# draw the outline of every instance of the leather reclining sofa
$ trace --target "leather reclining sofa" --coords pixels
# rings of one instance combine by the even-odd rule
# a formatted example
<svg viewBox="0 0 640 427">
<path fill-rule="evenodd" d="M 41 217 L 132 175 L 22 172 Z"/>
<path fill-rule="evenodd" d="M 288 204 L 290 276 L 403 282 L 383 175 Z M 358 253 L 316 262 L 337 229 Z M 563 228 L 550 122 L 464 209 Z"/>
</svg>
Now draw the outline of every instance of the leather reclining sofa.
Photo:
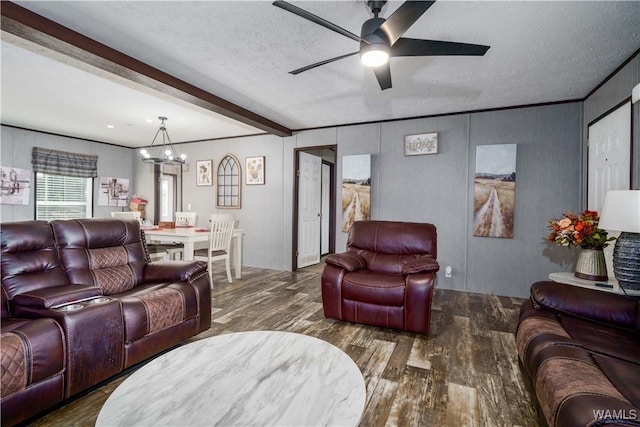
<svg viewBox="0 0 640 427">
<path fill-rule="evenodd" d="M 520 363 L 537 400 L 541 424 L 556 427 L 599 426 L 611 425 L 640 426 L 640 299 L 636 298 L 563 284 L 546 281 L 532 284 L 530 299 L 522 305 L 516 338 Z"/>
<path fill-rule="evenodd" d="M 31 221 L 7 223 L 1 225 L 2 322 L 1 329 L 1 396 L 2 426 L 9 426 L 22 422 L 156 354 L 172 347 L 209 328 L 211 321 L 210 285 L 205 263 L 181 261 L 150 262 L 143 234 L 137 221 L 112 219 L 86 219 L 63 221 Z"/>
<path fill-rule="evenodd" d="M 322 298 L 325 317 L 424 334 L 428 334 L 430 319 L 432 297 L 439 265 L 436 260 L 437 254 L 437 233 L 434 224 L 387 221 L 359 221 L 352 224 L 348 239 L 346 253 L 328 255 L 322 277 Z"/>
</svg>

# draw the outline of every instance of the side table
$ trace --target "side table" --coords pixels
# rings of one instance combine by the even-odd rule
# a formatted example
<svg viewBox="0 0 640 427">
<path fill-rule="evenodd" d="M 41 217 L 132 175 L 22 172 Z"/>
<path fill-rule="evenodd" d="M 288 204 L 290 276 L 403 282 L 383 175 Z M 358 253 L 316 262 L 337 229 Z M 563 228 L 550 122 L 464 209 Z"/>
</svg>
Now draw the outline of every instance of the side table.
<svg viewBox="0 0 640 427">
<path fill-rule="evenodd" d="M 602 291 L 624 295 L 636 296 L 640 296 L 640 291 L 625 291 L 619 287 L 618 281 L 614 278 L 611 278 L 607 281 L 595 281 L 580 279 L 570 272 L 555 272 L 549 274 L 549 280 L 559 283 L 563 283 L 575 286 Z M 597 283 L 612 285 L 611 287 L 596 286 Z"/>
</svg>

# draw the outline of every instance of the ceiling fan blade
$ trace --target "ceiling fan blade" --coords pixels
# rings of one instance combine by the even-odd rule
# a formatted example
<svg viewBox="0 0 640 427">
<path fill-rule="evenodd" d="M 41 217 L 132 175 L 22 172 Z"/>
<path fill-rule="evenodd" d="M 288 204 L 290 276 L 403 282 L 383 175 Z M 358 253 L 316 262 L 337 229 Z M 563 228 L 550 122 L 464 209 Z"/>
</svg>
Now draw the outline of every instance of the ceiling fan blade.
<svg viewBox="0 0 640 427">
<path fill-rule="evenodd" d="M 383 32 L 389 40 L 390 44 L 393 45 L 422 15 L 428 8 L 432 6 L 435 1 L 406 1 L 390 16 L 386 20 L 375 32 Z"/>
<path fill-rule="evenodd" d="M 491 46 L 453 42 L 440 41 L 416 39 L 400 38 L 391 48 L 391 56 L 395 57 L 406 56 L 460 56 L 464 55 L 475 56 L 483 56 Z"/>
<path fill-rule="evenodd" d="M 324 27 L 337 33 L 359 42 L 363 41 L 361 37 L 346 30 L 324 19 L 305 10 L 291 4 L 285 1 L 278 0 L 273 2 L 273 5 L 283 9 L 301 17 Z"/>
<path fill-rule="evenodd" d="M 295 75 L 299 74 L 300 73 L 332 62 L 351 56 L 358 54 L 360 52 L 355 52 L 343 55 L 329 59 L 316 63 L 297 69 L 290 72 L 288 73 Z"/>
<path fill-rule="evenodd" d="M 392 87 L 390 68 L 390 64 L 388 62 L 382 66 L 376 67 L 371 67 L 377 79 L 381 89 L 384 90 Z"/>
</svg>

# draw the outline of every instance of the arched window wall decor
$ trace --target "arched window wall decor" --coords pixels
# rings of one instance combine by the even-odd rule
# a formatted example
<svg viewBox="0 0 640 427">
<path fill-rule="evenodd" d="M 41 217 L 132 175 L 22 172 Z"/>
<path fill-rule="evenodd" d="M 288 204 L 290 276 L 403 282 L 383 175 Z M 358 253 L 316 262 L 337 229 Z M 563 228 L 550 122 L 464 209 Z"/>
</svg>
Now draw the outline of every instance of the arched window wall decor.
<svg viewBox="0 0 640 427">
<path fill-rule="evenodd" d="M 241 188 L 242 184 L 241 177 L 242 177 L 240 164 L 237 158 L 231 154 L 226 154 L 218 164 L 217 173 L 216 196 L 216 208 L 241 208 Z"/>
</svg>

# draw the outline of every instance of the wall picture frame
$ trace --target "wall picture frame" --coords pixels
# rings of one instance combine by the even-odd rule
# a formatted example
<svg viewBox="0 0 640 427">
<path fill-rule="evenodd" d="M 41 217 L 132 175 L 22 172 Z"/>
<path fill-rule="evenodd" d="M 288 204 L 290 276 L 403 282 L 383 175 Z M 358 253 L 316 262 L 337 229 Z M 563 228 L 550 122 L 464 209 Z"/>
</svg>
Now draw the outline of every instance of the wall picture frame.
<svg viewBox="0 0 640 427">
<path fill-rule="evenodd" d="M 212 160 L 197 160 L 196 163 L 196 186 L 213 186 L 213 177 L 212 170 L 213 164 Z"/>
<path fill-rule="evenodd" d="M 245 157 L 245 181 L 246 185 L 265 185 L 265 156 L 255 156 L 253 157 Z"/>
<path fill-rule="evenodd" d="M 474 181 L 473 228 L 473 236 L 480 237 L 513 238 L 514 233 L 517 151 L 517 144 L 490 144 L 476 146 L 476 163 Z"/>
<path fill-rule="evenodd" d="M 129 179 L 112 177 L 99 177 L 99 181 L 100 191 L 98 197 L 98 206 L 126 207 L 129 203 Z"/>
<path fill-rule="evenodd" d="M 405 156 L 427 155 L 432 154 L 438 154 L 438 143 L 439 133 L 437 132 L 408 135 L 404 136 L 404 152 Z"/>
</svg>

